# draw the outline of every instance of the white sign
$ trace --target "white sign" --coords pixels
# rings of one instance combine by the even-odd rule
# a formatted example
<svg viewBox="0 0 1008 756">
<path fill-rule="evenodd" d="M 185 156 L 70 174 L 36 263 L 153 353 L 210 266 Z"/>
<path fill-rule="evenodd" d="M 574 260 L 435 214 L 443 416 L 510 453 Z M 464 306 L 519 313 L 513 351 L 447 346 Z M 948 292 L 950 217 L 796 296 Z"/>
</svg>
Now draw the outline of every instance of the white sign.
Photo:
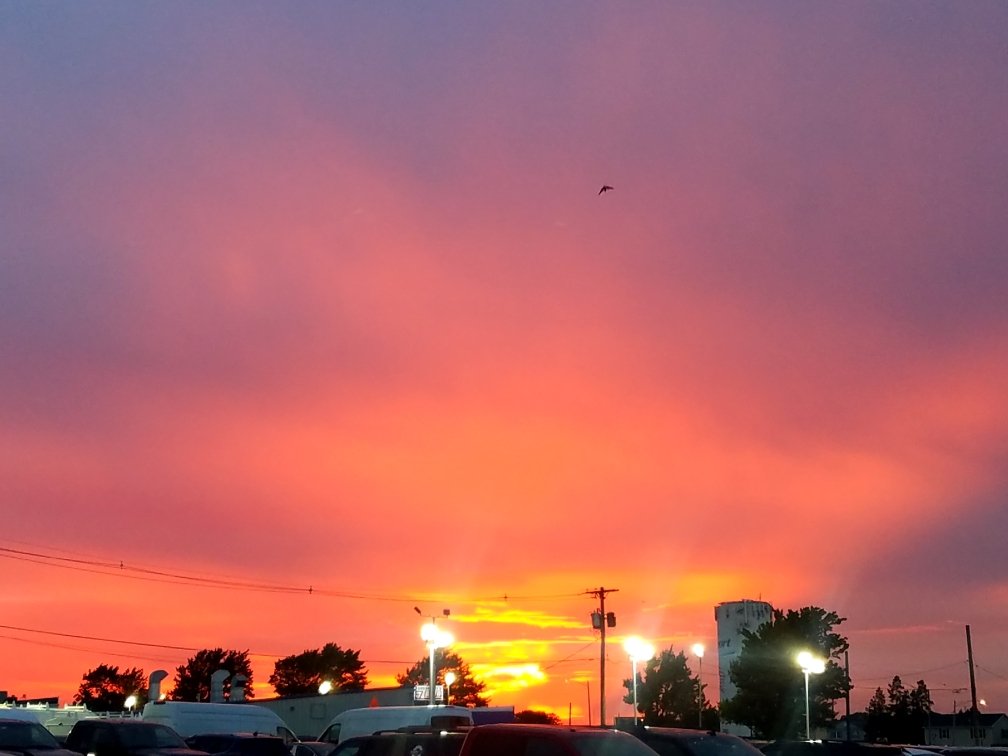
<svg viewBox="0 0 1008 756">
<path fill-rule="evenodd" d="M 429 684 L 416 684 L 414 687 L 414 701 L 430 701 Z M 444 686 L 439 684 L 435 686 L 435 702 L 444 701 Z"/>
</svg>

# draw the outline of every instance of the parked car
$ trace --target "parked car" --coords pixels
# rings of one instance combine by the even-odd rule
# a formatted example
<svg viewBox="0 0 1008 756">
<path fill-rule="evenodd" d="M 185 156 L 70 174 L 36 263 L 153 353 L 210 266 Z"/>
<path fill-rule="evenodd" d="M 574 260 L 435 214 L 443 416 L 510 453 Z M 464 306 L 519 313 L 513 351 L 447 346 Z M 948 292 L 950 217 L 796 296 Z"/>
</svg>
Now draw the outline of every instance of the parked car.
<svg viewBox="0 0 1008 756">
<path fill-rule="evenodd" d="M 55 737 L 39 722 L 21 718 L 5 717 L 0 713 L 0 751 L 25 756 L 78 756 L 77 754 L 62 747 Z"/>
<path fill-rule="evenodd" d="M 627 731 L 642 741 L 661 756 L 762 756 L 762 752 L 750 743 L 737 736 L 720 732 L 681 728 L 657 727 L 639 725 Z"/>
<path fill-rule="evenodd" d="M 198 756 L 206 753 L 190 748 L 176 732 L 167 726 L 135 719 L 83 719 L 75 722 L 66 738 L 66 748 L 77 753 L 98 756 Z"/>
<path fill-rule="evenodd" d="M 581 726 L 570 727 L 532 724 L 489 724 L 473 727 L 466 735 L 459 756 L 655 756 L 655 752 L 636 737 L 626 732 Z"/>
<path fill-rule="evenodd" d="M 192 748 L 216 756 L 290 756 L 289 746 L 285 740 L 277 736 L 244 733 L 234 734 L 205 734 L 195 735 L 186 739 L 186 743 Z"/>
<path fill-rule="evenodd" d="M 406 728 L 398 731 L 388 731 L 346 739 L 336 747 L 328 756 L 458 756 L 466 735 L 466 730 L 440 730 L 416 728 Z"/>
</svg>

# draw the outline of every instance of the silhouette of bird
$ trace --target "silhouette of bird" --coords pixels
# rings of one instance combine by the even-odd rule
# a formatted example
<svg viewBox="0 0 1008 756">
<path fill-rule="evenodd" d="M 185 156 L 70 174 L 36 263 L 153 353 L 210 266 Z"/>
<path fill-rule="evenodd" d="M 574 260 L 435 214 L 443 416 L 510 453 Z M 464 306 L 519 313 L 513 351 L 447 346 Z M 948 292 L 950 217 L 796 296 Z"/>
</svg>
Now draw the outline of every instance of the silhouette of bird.
<svg viewBox="0 0 1008 756">
<path fill-rule="evenodd" d="M 613 186 L 609 185 L 603 185 L 599 191 L 599 195 L 607 191 L 613 190 L 614 188 Z"/>
</svg>

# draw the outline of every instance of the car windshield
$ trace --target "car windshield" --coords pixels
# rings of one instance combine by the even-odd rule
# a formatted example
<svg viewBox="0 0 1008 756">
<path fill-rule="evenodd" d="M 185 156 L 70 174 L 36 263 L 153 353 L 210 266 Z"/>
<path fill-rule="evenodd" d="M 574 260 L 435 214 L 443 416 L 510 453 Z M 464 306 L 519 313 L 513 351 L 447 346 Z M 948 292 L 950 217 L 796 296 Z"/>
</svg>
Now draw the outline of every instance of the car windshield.
<svg viewBox="0 0 1008 756">
<path fill-rule="evenodd" d="M 574 737 L 569 741 L 580 756 L 655 756 L 655 752 L 638 739 L 629 735 L 622 736 L 616 732 L 604 735 L 587 734 Z"/>
<path fill-rule="evenodd" d="M 56 749 L 60 747 L 54 736 L 39 723 L 24 721 L 2 721 L 0 725 L 0 749 Z"/>
<path fill-rule="evenodd" d="M 128 748 L 187 748 L 185 742 L 170 728 L 163 725 L 145 724 L 120 727 L 120 738 L 123 745 Z"/>
</svg>

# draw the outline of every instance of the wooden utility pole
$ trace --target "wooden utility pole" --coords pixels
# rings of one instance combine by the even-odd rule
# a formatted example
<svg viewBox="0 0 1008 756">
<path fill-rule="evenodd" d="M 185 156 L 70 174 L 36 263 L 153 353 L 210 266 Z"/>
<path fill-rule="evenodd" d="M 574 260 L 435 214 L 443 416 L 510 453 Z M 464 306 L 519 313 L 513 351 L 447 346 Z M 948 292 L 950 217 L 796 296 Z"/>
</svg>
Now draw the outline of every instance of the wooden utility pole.
<svg viewBox="0 0 1008 756">
<path fill-rule="evenodd" d="M 971 701 L 971 727 L 973 731 L 973 737 L 977 738 L 979 724 L 977 696 L 976 690 L 975 675 L 971 637 L 970 627 L 967 623 L 965 629 L 967 646 L 970 683 Z M 979 739 L 976 739 L 975 744 L 980 745 Z"/>
<path fill-rule="evenodd" d="M 605 598 L 608 593 L 618 592 L 619 589 L 607 589 L 601 587 L 597 589 L 592 589 L 585 591 L 585 595 L 593 595 L 599 599 L 599 609 L 592 616 L 592 627 L 600 630 L 601 639 L 600 658 L 600 726 L 605 727 L 606 723 L 605 680 L 606 650 L 606 627 L 615 627 L 615 616 L 613 612 L 605 613 Z"/>
</svg>

